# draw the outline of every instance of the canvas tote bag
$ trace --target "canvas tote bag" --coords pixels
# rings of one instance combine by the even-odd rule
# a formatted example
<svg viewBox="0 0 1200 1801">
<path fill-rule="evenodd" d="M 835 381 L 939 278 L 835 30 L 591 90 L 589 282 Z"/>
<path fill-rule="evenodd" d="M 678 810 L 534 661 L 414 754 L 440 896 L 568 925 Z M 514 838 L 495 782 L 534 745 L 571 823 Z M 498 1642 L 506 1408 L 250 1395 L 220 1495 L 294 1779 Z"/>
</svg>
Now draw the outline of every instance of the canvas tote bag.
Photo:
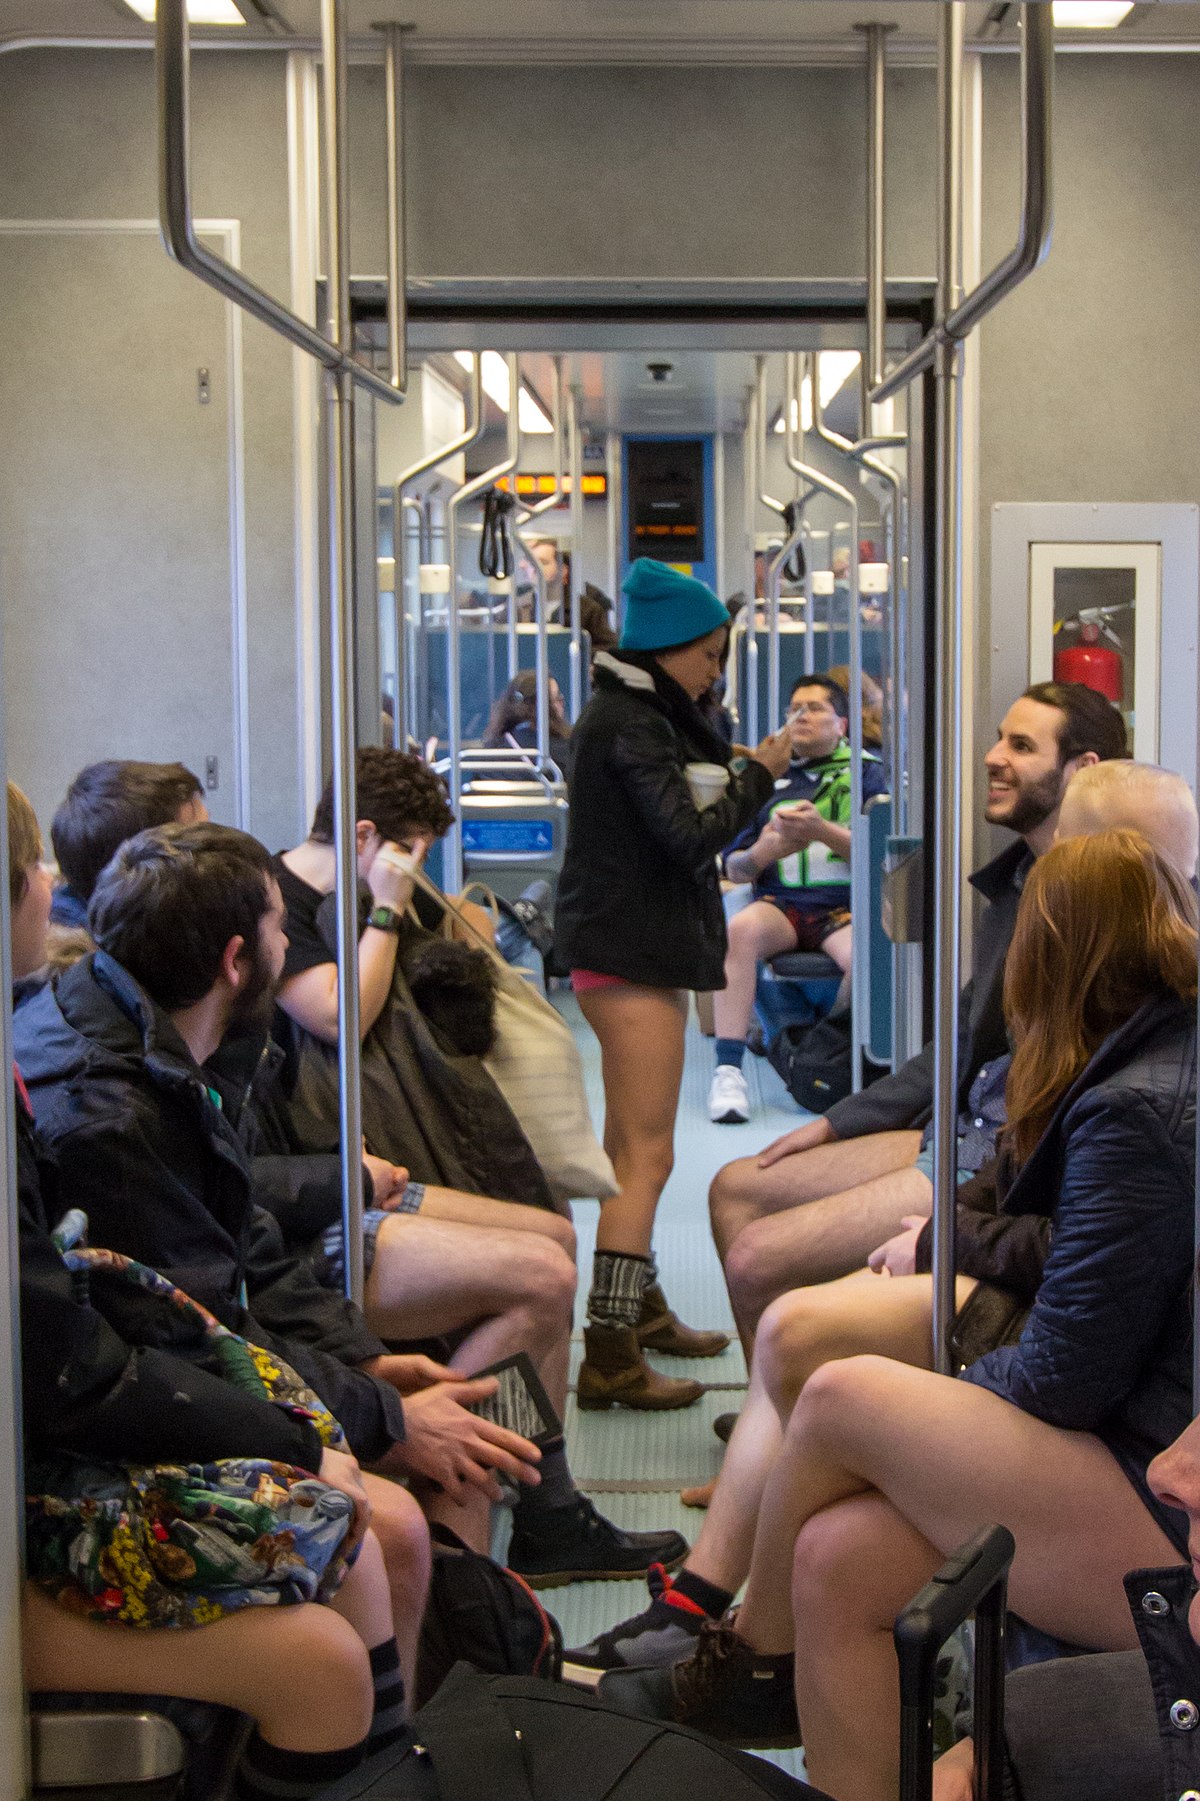
<svg viewBox="0 0 1200 1801">
<path fill-rule="evenodd" d="M 614 1170 L 594 1131 L 586 1098 L 581 1058 L 569 1026 L 552 1007 L 449 902 L 421 870 L 413 870 L 414 885 L 440 905 L 455 929 L 460 928 L 493 962 L 497 982 L 495 1043 L 483 1063 L 519 1122 L 557 1199 L 608 1198 L 619 1192 Z"/>
</svg>

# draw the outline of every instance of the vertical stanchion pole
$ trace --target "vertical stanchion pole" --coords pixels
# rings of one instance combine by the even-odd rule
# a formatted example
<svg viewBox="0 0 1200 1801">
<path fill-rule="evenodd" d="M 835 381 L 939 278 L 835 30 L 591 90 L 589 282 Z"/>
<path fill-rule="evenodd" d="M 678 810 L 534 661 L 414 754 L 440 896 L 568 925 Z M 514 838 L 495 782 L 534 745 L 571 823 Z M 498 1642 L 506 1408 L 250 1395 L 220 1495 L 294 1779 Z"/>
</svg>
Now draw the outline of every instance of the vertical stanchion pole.
<svg viewBox="0 0 1200 1801">
<path fill-rule="evenodd" d="M 354 375 L 344 366 L 325 376 L 329 482 L 328 505 L 332 759 L 335 837 L 338 1004 L 339 1126 L 346 1293 L 361 1306 L 364 1280 L 362 1167 L 361 1048 L 358 967 L 358 920 L 355 769 L 356 729 L 354 646 L 355 579 L 353 458 L 355 426 Z M 330 340 L 343 352 L 351 351 L 346 93 L 346 25 L 344 0 L 322 0 L 323 88 L 325 115 L 328 329 Z"/>
<path fill-rule="evenodd" d="M 507 455 L 499 464 L 466 482 L 451 497 L 446 506 L 445 557 L 448 568 L 447 630 L 447 724 L 450 803 L 456 818 L 444 839 L 445 888 L 454 894 L 462 889 L 464 876 L 462 835 L 459 816 L 462 787 L 461 653 L 458 584 L 458 514 L 461 506 L 487 490 L 505 475 L 512 475 L 514 495 L 519 454 L 519 367 L 515 353 L 506 358 L 509 377 L 509 409 L 507 419 Z M 516 639 L 515 614 L 516 562 L 508 599 L 509 613 L 510 681 L 513 677 Z"/>
<path fill-rule="evenodd" d="M 405 76 L 404 35 L 413 28 L 406 24 L 390 22 L 381 27 L 385 42 L 385 91 L 388 188 L 387 246 L 389 383 L 401 394 L 406 393 L 408 376 L 407 347 L 406 207 L 404 86 Z"/>
<path fill-rule="evenodd" d="M 937 704 L 935 746 L 935 906 L 933 1181 L 933 1348 L 935 1369 L 949 1374 L 948 1330 L 955 1312 L 958 1047 L 961 921 L 961 672 L 962 536 L 961 503 L 962 454 L 962 346 L 957 340 L 943 339 L 935 350 L 937 433 L 936 470 L 936 640 Z M 961 302 L 963 138 L 963 6 L 959 0 L 940 8 L 938 51 L 941 162 L 939 176 L 938 316 L 945 320 Z"/>
<path fill-rule="evenodd" d="M 582 708 L 582 623 L 581 619 L 582 553 L 584 514 L 582 483 L 582 447 L 579 414 L 579 390 L 572 385 L 567 396 L 567 415 L 570 492 L 571 549 L 569 599 L 569 621 L 571 636 L 569 652 L 569 707 L 572 726 L 578 719 Z"/>
<path fill-rule="evenodd" d="M 756 553 L 755 541 L 759 486 L 758 467 L 759 405 L 759 386 L 757 378 L 748 405 L 747 448 L 745 458 L 747 477 L 747 513 L 750 555 L 750 582 L 746 613 L 746 676 L 744 706 L 747 740 L 752 748 L 760 741 L 759 652 L 757 636 Z"/>
</svg>

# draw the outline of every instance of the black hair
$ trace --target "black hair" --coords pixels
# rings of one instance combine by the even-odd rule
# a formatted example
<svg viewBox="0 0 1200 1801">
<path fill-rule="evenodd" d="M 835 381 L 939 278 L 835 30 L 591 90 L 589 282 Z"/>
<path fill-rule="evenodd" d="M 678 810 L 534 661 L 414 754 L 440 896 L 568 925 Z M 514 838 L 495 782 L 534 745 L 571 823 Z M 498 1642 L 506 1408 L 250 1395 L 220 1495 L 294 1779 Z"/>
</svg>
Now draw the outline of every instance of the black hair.
<svg viewBox="0 0 1200 1801">
<path fill-rule="evenodd" d="M 1026 689 L 1022 697 L 1059 711 L 1064 717 L 1058 733 L 1058 767 L 1091 751 L 1102 761 L 1126 758 L 1129 754 L 1125 722 L 1117 708 L 1098 692 L 1080 683 L 1051 681 L 1035 684 Z"/>
<path fill-rule="evenodd" d="M 391 748 L 361 747 L 356 754 L 356 808 L 358 819 L 371 821 L 385 841 L 395 841 L 415 830 L 434 839 L 442 837 L 454 821 L 443 780 L 417 756 Z M 334 837 L 333 782 L 328 783 L 314 813 L 310 836 L 320 842 L 331 843 Z"/>
<path fill-rule="evenodd" d="M 819 674 L 801 676 L 793 683 L 789 697 L 789 705 L 801 688 L 816 687 L 825 692 L 835 712 L 841 719 L 849 720 L 849 703 L 846 691 L 839 683 L 827 676 Z"/>
<path fill-rule="evenodd" d="M 268 851 L 250 835 L 212 822 L 194 825 L 166 825 L 142 832 L 124 842 L 97 879 L 88 912 L 88 928 L 98 947 L 126 969 L 157 1004 L 168 1012 L 193 1005 L 209 993 L 220 971 L 222 957 L 232 937 L 241 937 L 252 953 L 257 949 L 259 925 L 269 907 L 272 866 Z"/>
<path fill-rule="evenodd" d="M 89 901 L 99 875 L 120 845 L 127 839 L 146 829 L 174 822 L 185 805 L 203 793 L 199 779 L 181 763 L 155 763 L 113 759 L 89 764 L 76 775 L 53 819 L 50 834 L 56 860 L 66 883 L 81 902 Z"/>
</svg>

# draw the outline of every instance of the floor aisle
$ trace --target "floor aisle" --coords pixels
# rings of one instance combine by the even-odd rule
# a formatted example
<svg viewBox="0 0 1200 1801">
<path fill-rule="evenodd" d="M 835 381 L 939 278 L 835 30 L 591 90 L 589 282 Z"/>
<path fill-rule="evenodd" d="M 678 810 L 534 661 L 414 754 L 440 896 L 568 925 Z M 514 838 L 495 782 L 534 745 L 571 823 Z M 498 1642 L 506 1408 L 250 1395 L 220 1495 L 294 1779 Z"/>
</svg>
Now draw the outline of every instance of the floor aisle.
<svg viewBox="0 0 1200 1801">
<path fill-rule="evenodd" d="M 703 1516 L 679 1504 L 679 1488 L 708 1479 L 720 1466 L 721 1447 L 710 1429 L 716 1414 L 737 1409 L 746 1385 L 746 1367 L 736 1340 L 718 1360 L 657 1360 L 666 1373 L 696 1376 L 709 1390 L 694 1407 L 667 1414 L 580 1413 L 568 1399 L 567 1434 L 572 1466 L 579 1484 L 613 1520 L 630 1528 L 674 1527 L 693 1539 Z M 755 1112 L 747 1126 L 713 1126 L 707 1118 L 707 1094 L 713 1067 L 712 1042 L 703 1038 L 693 1018 L 689 1025 L 683 1090 L 676 1135 L 676 1166 L 660 1207 L 655 1243 L 663 1284 L 671 1304 L 688 1324 L 732 1330 L 732 1317 L 708 1226 L 707 1189 L 720 1164 L 758 1150 L 805 1118 L 764 1059 L 747 1056 L 746 1071 Z M 646 1605 L 645 1583 L 584 1583 L 549 1592 L 545 1597 L 562 1624 L 566 1645 L 577 1644 Z M 593 1117 L 599 1128 L 604 1115 L 598 1049 L 571 996 L 558 996 L 555 1002 L 572 1024 L 583 1056 Z M 581 1334 L 598 1208 L 584 1202 L 575 1207 L 581 1275 L 571 1381 L 582 1353 Z M 802 1774 L 800 1752 L 768 1754 L 782 1767 Z"/>
</svg>

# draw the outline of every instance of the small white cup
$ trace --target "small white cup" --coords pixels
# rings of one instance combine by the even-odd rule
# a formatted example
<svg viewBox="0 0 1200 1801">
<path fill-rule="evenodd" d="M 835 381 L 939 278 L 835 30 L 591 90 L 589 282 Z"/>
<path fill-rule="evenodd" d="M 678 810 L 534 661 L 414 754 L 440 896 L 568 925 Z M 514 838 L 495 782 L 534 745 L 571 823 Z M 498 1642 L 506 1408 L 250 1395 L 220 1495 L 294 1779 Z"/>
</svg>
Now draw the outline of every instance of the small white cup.
<svg viewBox="0 0 1200 1801">
<path fill-rule="evenodd" d="M 713 763 L 698 762 L 687 765 L 684 772 L 692 798 L 698 811 L 703 811 L 722 800 L 729 785 L 730 773 L 726 767 Z"/>
</svg>

